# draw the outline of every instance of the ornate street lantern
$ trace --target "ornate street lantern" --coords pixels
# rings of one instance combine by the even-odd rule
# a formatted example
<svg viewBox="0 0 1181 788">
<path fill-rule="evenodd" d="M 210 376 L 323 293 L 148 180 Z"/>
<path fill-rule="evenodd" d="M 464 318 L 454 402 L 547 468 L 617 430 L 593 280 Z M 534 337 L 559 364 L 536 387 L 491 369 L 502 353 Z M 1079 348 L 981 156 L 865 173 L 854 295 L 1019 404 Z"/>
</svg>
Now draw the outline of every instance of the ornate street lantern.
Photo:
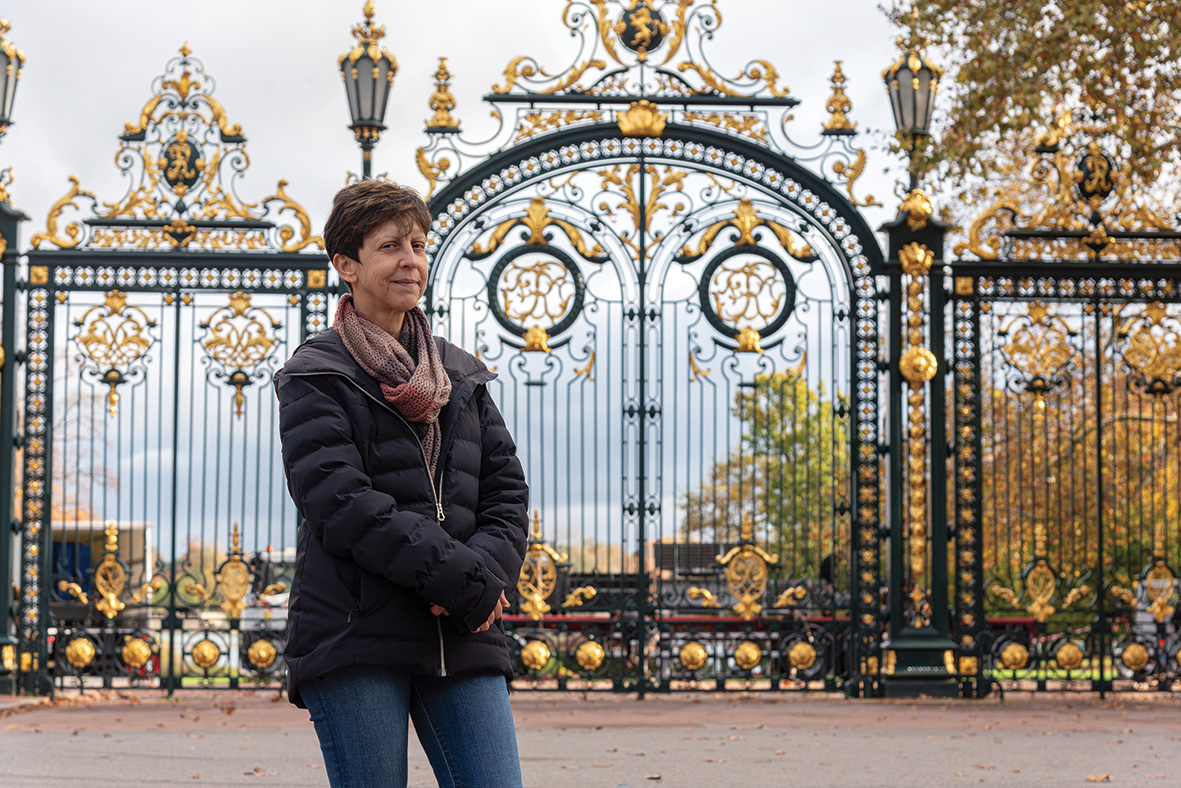
<svg viewBox="0 0 1181 788">
<path fill-rule="evenodd" d="M 0 139 L 4 136 L 11 121 L 11 114 L 14 101 L 15 93 L 25 59 L 25 55 L 6 39 L 5 35 L 12 28 L 7 18 L 0 18 Z"/>
<path fill-rule="evenodd" d="M 902 57 L 882 73 L 889 93 L 897 130 L 918 136 L 929 134 L 935 98 L 942 75 L 942 69 L 925 58 L 922 51 L 924 40 L 913 34 L 910 43 L 906 45 L 901 37 L 897 43 L 904 51 Z"/>
<path fill-rule="evenodd" d="M 355 48 L 338 59 L 344 81 L 351 119 L 351 127 L 362 149 L 362 179 L 371 177 L 371 154 L 381 132 L 385 130 L 384 120 L 389 92 L 397 70 L 397 61 L 384 47 L 379 49 L 377 42 L 387 34 L 384 26 L 375 26 L 372 21 L 375 11 L 373 0 L 367 0 L 364 10 L 366 21 L 353 27 L 352 33 L 358 42 Z"/>
</svg>

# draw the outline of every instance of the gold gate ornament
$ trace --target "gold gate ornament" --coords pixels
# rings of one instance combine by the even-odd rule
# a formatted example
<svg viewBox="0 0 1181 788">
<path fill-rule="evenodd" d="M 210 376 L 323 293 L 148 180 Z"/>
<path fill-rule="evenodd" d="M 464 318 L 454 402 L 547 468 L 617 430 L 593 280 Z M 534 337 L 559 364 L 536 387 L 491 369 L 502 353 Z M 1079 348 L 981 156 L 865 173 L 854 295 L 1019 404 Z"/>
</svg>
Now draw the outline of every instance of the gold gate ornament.
<svg viewBox="0 0 1181 788">
<path fill-rule="evenodd" d="M 752 519 L 749 513 L 743 513 L 740 543 L 725 554 L 715 558 L 716 562 L 725 567 L 725 577 L 730 593 L 737 601 L 732 608 L 741 618 L 750 621 L 764 609 L 761 602 L 765 594 L 768 578 L 768 565 L 777 565 L 779 556 L 770 554 L 754 544 Z"/>
<path fill-rule="evenodd" d="M 533 528 L 529 543 L 529 547 L 520 571 L 517 589 L 522 598 L 521 610 L 535 621 L 539 621 L 552 609 L 549 602 L 557 586 L 558 568 L 568 562 L 567 555 L 559 553 L 545 543 L 542 535 L 540 513 L 536 508 L 533 515 Z"/>
</svg>

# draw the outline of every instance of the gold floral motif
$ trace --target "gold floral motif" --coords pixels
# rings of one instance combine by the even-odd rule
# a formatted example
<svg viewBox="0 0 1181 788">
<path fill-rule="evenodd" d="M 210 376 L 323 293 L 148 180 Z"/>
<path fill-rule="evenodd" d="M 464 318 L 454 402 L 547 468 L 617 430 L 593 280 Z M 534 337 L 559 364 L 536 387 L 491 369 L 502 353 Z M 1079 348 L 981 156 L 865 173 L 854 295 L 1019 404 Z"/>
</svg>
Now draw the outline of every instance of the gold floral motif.
<svg viewBox="0 0 1181 788">
<path fill-rule="evenodd" d="M 746 620 L 751 620 L 763 610 L 761 601 L 766 591 L 768 576 L 768 565 L 778 563 L 778 555 L 772 555 L 754 544 L 753 525 L 749 512 L 744 512 L 741 527 L 740 543 L 725 554 L 714 558 L 716 562 L 725 567 L 725 577 L 730 593 L 737 601 L 732 610 Z"/>
<path fill-rule="evenodd" d="M 817 657 L 817 653 L 815 648 L 812 644 L 805 642 L 797 642 L 788 650 L 788 661 L 792 668 L 799 671 L 804 671 L 809 669 L 815 664 Z"/>
<path fill-rule="evenodd" d="M 1154 394 L 1166 394 L 1181 385 L 1181 320 L 1168 314 L 1166 306 L 1161 302 L 1147 304 L 1141 316 L 1132 319 L 1131 328 L 1126 330 L 1126 338 L 1123 343 L 1122 354 L 1125 361 L 1133 371 L 1135 382 Z"/>
<path fill-rule="evenodd" d="M 621 134 L 627 137 L 661 137 L 668 119 L 668 113 L 661 113 L 657 105 L 647 99 L 636 102 L 632 102 L 627 111 L 616 116 L 617 124 Z"/>
<path fill-rule="evenodd" d="M 899 251 L 899 260 L 904 274 L 911 276 L 924 276 L 928 274 L 934 262 L 933 252 L 925 245 L 911 242 L 902 247 Z"/>
<path fill-rule="evenodd" d="M 767 142 L 767 136 L 764 119 L 761 115 L 753 114 L 725 113 L 725 114 L 688 111 L 682 116 L 687 123 L 701 123 L 709 125 L 761 142 Z"/>
<path fill-rule="evenodd" d="M 121 659 L 126 666 L 134 670 L 142 669 L 148 662 L 152 655 L 152 648 L 143 638 L 133 636 L 126 640 L 121 650 Z"/>
<path fill-rule="evenodd" d="M 539 326 L 532 326 L 525 330 L 523 337 L 525 343 L 521 352 L 538 352 L 551 353 L 552 351 L 548 343 L 549 336 L 546 330 Z"/>
<path fill-rule="evenodd" d="M 602 645 L 595 641 L 588 641 L 581 644 L 576 651 L 575 658 L 578 664 L 583 670 L 590 671 L 596 670 L 603 664 L 605 657 L 605 651 Z"/>
<path fill-rule="evenodd" d="M 853 191 L 854 184 L 864 172 L 867 162 L 867 157 L 864 149 L 857 149 L 857 155 L 852 163 L 840 160 L 835 161 L 832 166 L 834 173 L 845 178 L 844 188 L 849 197 L 851 203 L 855 206 L 860 207 L 881 206 L 882 204 L 871 195 L 867 195 L 863 201 L 857 199 Z"/>
<path fill-rule="evenodd" d="M 518 141 L 551 131 L 560 129 L 582 121 L 600 122 L 602 118 L 602 112 L 598 110 L 557 110 L 549 112 L 533 111 L 526 113 L 522 118 L 513 141 Z"/>
<path fill-rule="evenodd" d="M 429 200 L 434 192 L 438 181 L 451 166 L 450 160 L 444 157 L 433 163 L 427 158 L 425 145 L 416 149 L 416 163 L 421 174 L 427 179 L 429 187 L 424 199 Z"/>
<path fill-rule="evenodd" d="M 221 656 L 221 649 L 214 641 L 207 639 L 203 639 L 194 645 L 191 652 L 194 663 L 199 667 L 206 671 L 215 665 Z"/>
<path fill-rule="evenodd" d="M 708 659 L 708 653 L 704 646 L 698 641 L 690 641 L 682 646 L 679 652 L 678 657 L 683 667 L 690 671 L 698 671 L 705 665 Z"/>
<path fill-rule="evenodd" d="M 1145 646 L 1139 643 L 1131 643 L 1124 648 L 1120 657 L 1123 664 L 1130 670 L 1134 672 L 1140 672 L 1148 665 L 1150 657 L 1148 650 Z"/>
<path fill-rule="evenodd" d="M 1001 336 L 1012 334 L 1012 338 L 1002 349 L 1002 353 L 1012 366 L 1025 375 L 1027 387 L 1039 394 L 1049 389 L 1053 380 L 1069 364 L 1076 350 L 1069 340 L 1071 329 L 1062 317 L 1051 314 L 1046 304 L 1041 302 L 1033 302 L 1028 305 L 1026 315 L 1014 318 L 1002 327 Z"/>
<path fill-rule="evenodd" d="M 754 237 L 753 230 L 764 225 L 774 233 L 782 248 L 793 258 L 809 263 L 817 258 L 814 251 L 806 242 L 801 246 L 797 246 L 794 234 L 781 224 L 761 215 L 750 199 L 742 197 L 734 210 L 733 218 L 720 221 L 706 227 L 696 248 L 685 243 L 677 258 L 688 261 L 701 257 L 712 247 L 721 231 L 727 227 L 733 227 L 739 230 L 738 238 L 733 242 L 735 246 L 758 246 L 758 240 Z"/>
<path fill-rule="evenodd" d="M 67 662 L 76 669 L 83 670 L 91 664 L 96 654 L 94 643 L 89 638 L 81 637 L 76 637 L 67 644 L 65 654 Z"/>
<path fill-rule="evenodd" d="M 307 271 L 307 285 L 309 289 L 324 289 L 327 285 L 327 271 L 321 269 Z"/>
<path fill-rule="evenodd" d="M 119 397 L 115 387 L 126 380 L 125 371 L 145 354 L 154 342 L 146 330 L 155 324 L 141 308 L 127 305 L 127 294 L 118 290 L 108 291 L 104 304 L 90 308 L 73 323 L 79 327 L 86 326 L 85 333 L 80 333 L 75 339 L 87 357 L 94 362 L 100 372 L 103 382 L 109 386 L 108 411 L 112 417 L 117 414 Z"/>
<path fill-rule="evenodd" d="M 548 600 L 552 597 L 557 585 L 558 567 L 568 562 L 567 555 L 559 553 L 545 543 L 542 535 L 540 513 L 536 508 L 533 515 L 533 528 L 528 550 L 521 568 L 517 585 L 517 590 L 523 600 L 520 607 L 523 612 L 535 621 L 540 621 L 551 609 Z"/>
<path fill-rule="evenodd" d="M 266 310 L 251 305 L 251 295 L 240 291 L 233 294 L 228 305 L 217 310 L 199 326 L 211 335 L 202 344 L 211 359 L 228 371 L 227 382 L 235 387 L 234 403 L 238 418 L 242 418 L 244 412 L 244 387 L 250 383 L 251 373 L 271 355 L 278 344 L 277 338 L 268 332 L 268 328 L 261 318 L 264 318 L 269 325 L 269 332 L 277 332 L 282 326 Z"/>
<path fill-rule="evenodd" d="M 530 670 L 535 671 L 540 671 L 548 664 L 551 658 L 551 653 L 549 648 L 544 642 L 537 640 L 532 640 L 525 645 L 522 649 L 521 655 L 523 664 Z"/>
<path fill-rule="evenodd" d="M 752 641 L 747 640 L 739 644 L 736 648 L 734 654 L 734 659 L 737 666 L 743 670 L 750 670 L 759 665 L 762 659 L 762 650 L 757 644 Z"/>
<path fill-rule="evenodd" d="M 274 644 L 267 640 L 262 639 L 254 641 L 248 649 L 247 654 L 248 659 L 251 665 L 257 669 L 264 670 L 274 664 L 277 654 L 277 650 Z"/>
<path fill-rule="evenodd" d="M 77 222 L 70 223 L 65 228 L 65 238 L 59 234 L 58 223 L 66 207 L 81 208 L 75 201 L 79 197 L 89 198 L 93 202 L 97 201 L 93 194 L 80 188 L 80 182 L 77 176 L 71 175 L 67 177 L 71 184 L 70 190 L 52 206 L 47 218 L 45 231 L 32 236 L 30 243 L 34 249 L 40 248 L 41 241 L 46 241 L 64 249 L 74 248 L 82 242 L 84 236 L 83 225 Z"/>
<path fill-rule="evenodd" d="M 605 260 L 602 247 L 597 244 L 590 248 L 583 237 L 581 231 L 569 222 L 552 216 L 549 207 L 543 198 L 533 196 L 523 215 L 511 218 L 502 222 L 491 231 L 486 245 L 472 243 L 469 248 L 469 256 L 477 258 L 485 257 L 493 253 L 504 241 L 511 230 L 518 225 L 523 225 L 531 232 L 526 244 L 546 246 L 550 244 L 543 231 L 551 226 L 555 226 L 562 230 L 574 248 L 587 260 Z"/>
<path fill-rule="evenodd" d="M 782 608 L 789 607 L 802 601 L 806 598 L 808 591 L 806 586 L 800 585 L 784 589 L 772 605 L 773 608 Z"/>
</svg>

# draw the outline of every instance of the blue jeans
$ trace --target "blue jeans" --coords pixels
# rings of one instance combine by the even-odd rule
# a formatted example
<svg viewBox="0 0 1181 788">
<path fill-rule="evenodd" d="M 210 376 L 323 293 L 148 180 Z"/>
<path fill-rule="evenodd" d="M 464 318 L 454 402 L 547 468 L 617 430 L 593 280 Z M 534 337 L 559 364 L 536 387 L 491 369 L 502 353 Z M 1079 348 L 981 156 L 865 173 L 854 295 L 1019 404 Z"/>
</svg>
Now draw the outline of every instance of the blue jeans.
<svg viewBox="0 0 1181 788">
<path fill-rule="evenodd" d="M 314 723 L 332 788 L 404 788 L 407 784 L 408 718 L 413 720 L 416 733 L 430 761 L 440 788 L 520 788 L 522 781 L 514 727 L 505 678 L 500 675 L 469 675 L 439 678 L 412 675 L 403 671 L 365 666 L 334 672 L 301 688 L 301 694 Z"/>
</svg>

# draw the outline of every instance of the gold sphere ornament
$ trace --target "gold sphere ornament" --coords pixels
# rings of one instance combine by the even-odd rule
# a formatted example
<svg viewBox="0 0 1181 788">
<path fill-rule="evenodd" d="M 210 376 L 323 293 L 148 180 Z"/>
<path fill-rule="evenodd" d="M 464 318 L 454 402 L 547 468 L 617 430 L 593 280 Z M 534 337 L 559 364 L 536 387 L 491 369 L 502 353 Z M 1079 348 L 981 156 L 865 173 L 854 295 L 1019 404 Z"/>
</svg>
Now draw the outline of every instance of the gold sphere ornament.
<svg viewBox="0 0 1181 788">
<path fill-rule="evenodd" d="M 737 666 L 744 670 L 749 670 L 755 667 L 761 662 L 762 656 L 762 650 L 757 644 L 751 641 L 744 641 L 735 648 L 734 657 Z"/>
<path fill-rule="evenodd" d="M 221 655 L 221 649 L 217 644 L 208 639 L 203 639 L 192 647 L 192 657 L 195 664 L 201 668 L 207 670 L 215 664 L 216 664 Z"/>
<path fill-rule="evenodd" d="M 138 670 L 144 667 L 152 656 L 152 650 L 148 643 L 138 637 L 132 637 L 125 642 L 121 650 L 121 657 L 123 662 L 127 667 Z"/>
<path fill-rule="evenodd" d="M 258 669 L 265 669 L 270 667 L 275 661 L 277 654 L 277 650 L 273 643 L 268 640 L 260 639 L 251 644 L 247 653 L 248 659 L 253 666 Z"/>
<path fill-rule="evenodd" d="M 938 365 L 936 357 L 928 348 L 913 346 L 906 350 L 899 362 L 899 368 L 902 375 L 909 383 L 920 384 L 928 382 L 935 377 Z"/>
<path fill-rule="evenodd" d="M 1146 647 L 1139 643 L 1131 643 L 1122 650 L 1121 657 L 1122 663 L 1129 669 L 1134 672 L 1139 672 L 1145 668 L 1149 661 L 1149 653 Z"/>
<path fill-rule="evenodd" d="M 789 649 L 788 658 L 790 665 L 797 670 L 806 670 L 812 667 L 816 661 L 817 653 L 814 647 L 810 643 L 804 642 L 798 642 Z"/>
<path fill-rule="evenodd" d="M 581 644 L 578 648 L 575 656 L 577 662 L 582 669 L 589 671 L 597 670 L 603 663 L 605 656 L 604 648 L 598 642 L 592 641 L 588 641 Z"/>
<path fill-rule="evenodd" d="M 16 662 L 16 651 L 14 645 L 5 645 L 0 648 L 0 667 L 7 672 L 11 672 L 15 670 Z"/>
<path fill-rule="evenodd" d="M 1057 651 L 1055 655 L 1056 662 L 1061 669 L 1071 671 L 1078 669 L 1081 665 L 1083 660 L 1083 654 L 1082 650 L 1078 645 L 1069 642 L 1062 645 Z"/>
<path fill-rule="evenodd" d="M 530 670 L 539 671 L 547 665 L 551 657 L 551 653 L 549 647 L 542 641 L 534 640 L 527 643 L 523 648 L 521 654 L 524 665 Z"/>
<path fill-rule="evenodd" d="M 1001 662 L 1003 667 L 1010 670 L 1018 670 L 1026 667 L 1029 659 L 1029 653 L 1027 648 L 1023 644 L 1017 643 L 1010 643 L 1004 647 L 1001 653 Z"/>
<path fill-rule="evenodd" d="M 687 670 L 694 671 L 700 670 L 706 663 L 708 658 L 708 654 L 704 646 L 699 641 L 691 641 L 683 646 L 679 652 L 679 658 L 681 663 Z"/>
<path fill-rule="evenodd" d="M 77 637 L 70 641 L 67 646 L 65 652 L 66 659 L 70 665 L 79 670 L 86 668 L 93 660 L 96 654 L 96 650 L 92 641 L 87 638 L 81 637 Z"/>
</svg>

